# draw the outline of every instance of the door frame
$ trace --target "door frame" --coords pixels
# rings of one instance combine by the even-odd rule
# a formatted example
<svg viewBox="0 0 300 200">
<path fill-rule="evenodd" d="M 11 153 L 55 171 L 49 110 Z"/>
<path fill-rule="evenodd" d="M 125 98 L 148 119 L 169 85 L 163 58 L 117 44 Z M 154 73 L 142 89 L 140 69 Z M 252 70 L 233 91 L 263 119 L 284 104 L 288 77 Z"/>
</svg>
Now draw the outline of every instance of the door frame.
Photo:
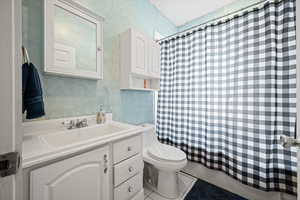
<svg viewBox="0 0 300 200">
<path fill-rule="evenodd" d="M 300 137 L 300 68 L 299 70 L 300 66 L 300 14 L 297 14 L 298 13 L 300 13 L 300 0 L 296 0 L 296 70 L 296 80 L 297 84 L 296 89 L 296 95 L 297 101 L 296 99 L 297 115 L 297 130 L 296 130 L 298 140 Z M 298 162 L 297 167 L 298 167 L 297 184 L 298 182 L 297 191 L 297 199 L 300 200 L 300 156 L 300 148 L 298 148 L 298 156 L 297 154 L 298 160 L 297 158 Z"/>
<path fill-rule="evenodd" d="M 0 111 L 1 115 L 0 120 L 0 154 L 18 151 L 22 156 L 22 115 L 21 108 L 22 104 L 21 63 L 22 25 L 22 0 L 0 0 L 0 22 L 1 26 L 0 33 L 0 58 L 1 62 L 0 83 L 0 97 L 1 101 L 0 106 Z M 16 175 L 8 176 L 4 178 L 0 178 L 0 199 L 11 200 L 22 200 L 23 197 L 22 192 L 22 167 L 20 168 Z"/>
</svg>

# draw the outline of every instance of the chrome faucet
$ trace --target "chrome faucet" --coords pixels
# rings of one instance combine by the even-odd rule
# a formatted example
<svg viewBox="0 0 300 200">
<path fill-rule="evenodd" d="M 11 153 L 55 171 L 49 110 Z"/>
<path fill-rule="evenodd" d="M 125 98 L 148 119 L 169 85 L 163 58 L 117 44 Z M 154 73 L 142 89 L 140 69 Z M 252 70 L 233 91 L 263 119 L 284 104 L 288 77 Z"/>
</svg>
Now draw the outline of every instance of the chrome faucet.
<svg viewBox="0 0 300 200">
<path fill-rule="evenodd" d="M 74 120 L 70 120 L 62 122 L 63 125 L 69 130 L 77 128 L 81 128 L 86 127 L 88 126 L 88 122 L 86 118 L 82 119 L 77 119 L 76 121 Z"/>
<path fill-rule="evenodd" d="M 77 119 L 76 122 L 76 128 L 81 128 L 89 126 L 88 125 L 87 119 L 85 118 L 83 119 Z"/>
<path fill-rule="evenodd" d="M 73 120 L 68 120 L 61 123 L 69 130 L 77 128 L 76 127 L 75 121 Z"/>
</svg>

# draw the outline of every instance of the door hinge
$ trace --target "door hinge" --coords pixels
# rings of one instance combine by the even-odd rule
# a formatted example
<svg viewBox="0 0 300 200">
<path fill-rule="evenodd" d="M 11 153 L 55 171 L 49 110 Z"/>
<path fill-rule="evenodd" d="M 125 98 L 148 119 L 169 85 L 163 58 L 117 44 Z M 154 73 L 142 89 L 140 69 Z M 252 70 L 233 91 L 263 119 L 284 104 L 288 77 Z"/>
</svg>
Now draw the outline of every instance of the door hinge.
<svg viewBox="0 0 300 200">
<path fill-rule="evenodd" d="M 17 152 L 11 152 L 9 153 L 0 155 L 0 177 L 4 177 L 12 175 L 17 173 L 18 170 L 20 166 L 20 154 Z"/>
</svg>

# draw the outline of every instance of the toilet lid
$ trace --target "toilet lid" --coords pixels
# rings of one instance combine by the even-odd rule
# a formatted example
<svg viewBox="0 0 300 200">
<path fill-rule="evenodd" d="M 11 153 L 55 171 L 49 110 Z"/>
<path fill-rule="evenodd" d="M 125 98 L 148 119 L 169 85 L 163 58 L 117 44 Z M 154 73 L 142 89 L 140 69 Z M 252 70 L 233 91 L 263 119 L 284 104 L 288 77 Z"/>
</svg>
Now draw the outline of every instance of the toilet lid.
<svg viewBox="0 0 300 200">
<path fill-rule="evenodd" d="M 161 159 L 169 161 L 182 161 L 186 159 L 186 154 L 181 150 L 172 146 L 159 143 L 158 144 L 152 145 L 148 150 L 149 155 L 156 159 Z"/>
</svg>

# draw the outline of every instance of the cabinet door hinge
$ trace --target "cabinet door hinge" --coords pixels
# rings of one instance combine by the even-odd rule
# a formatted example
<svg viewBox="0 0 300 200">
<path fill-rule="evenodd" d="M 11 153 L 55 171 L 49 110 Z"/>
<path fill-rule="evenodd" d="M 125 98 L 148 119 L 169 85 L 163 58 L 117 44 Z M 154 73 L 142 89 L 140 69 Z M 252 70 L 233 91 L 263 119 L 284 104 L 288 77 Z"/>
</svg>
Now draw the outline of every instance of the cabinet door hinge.
<svg viewBox="0 0 300 200">
<path fill-rule="evenodd" d="M 18 170 L 20 166 L 20 160 L 21 158 L 19 153 L 17 152 L 11 152 L 9 153 L 0 155 L 0 177 L 4 177 L 12 175 L 17 173 Z"/>
</svg>

